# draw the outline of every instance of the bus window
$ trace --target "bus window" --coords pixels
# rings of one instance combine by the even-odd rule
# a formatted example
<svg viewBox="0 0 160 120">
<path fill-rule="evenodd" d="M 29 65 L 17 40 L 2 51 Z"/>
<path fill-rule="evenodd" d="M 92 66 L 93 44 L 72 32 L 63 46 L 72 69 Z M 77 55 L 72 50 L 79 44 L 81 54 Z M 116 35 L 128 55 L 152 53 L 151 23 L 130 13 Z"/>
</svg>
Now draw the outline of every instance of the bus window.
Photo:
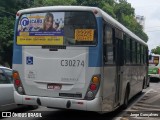
<svg viewBox="0 0 160 120">
<path fill-rule="evenodd" d="M 108 24 L 105 29 L 104 45 L 104 55 L 105 61 L 104 59 L 105 64 L 113 64 L 114 62 L 114 50 L 113 35 L 113 30 L 112 29 Z"/>
<path fill-rule="evenodd" d="M 17 29 L 17 44 L 20 45 L 31 45 L 29 46 L 38 45 L 59 45 L 63 46 L 78 45 L 96 45 L 97 43 L 97 25 L 95 17 L 93 13 L 94 12 L 86 12 L 80 11 L 82 12 L 75 11 L 77 12 L 46 12 L 38 13 L 22 14 L 20 18 L 19 17 L 19 21 Z"/>
<path fill-rule="evenodd" d="M 150 57 L 149 64 L 151 66 L 157 66 L 159 63 L 159 56 L 154 56 L 150 55 L 151 59 Z"/>
<path fill-rule="evenodd" d="M 131 42 L 128 36 L 127 35 L 125 41 L 126 45 L 125 43 L 125 49 L 126 55 L 125 56 L 126 62 L 127 64 L 131 63 L 131 44 L 130 46 Z"/>
</svg>

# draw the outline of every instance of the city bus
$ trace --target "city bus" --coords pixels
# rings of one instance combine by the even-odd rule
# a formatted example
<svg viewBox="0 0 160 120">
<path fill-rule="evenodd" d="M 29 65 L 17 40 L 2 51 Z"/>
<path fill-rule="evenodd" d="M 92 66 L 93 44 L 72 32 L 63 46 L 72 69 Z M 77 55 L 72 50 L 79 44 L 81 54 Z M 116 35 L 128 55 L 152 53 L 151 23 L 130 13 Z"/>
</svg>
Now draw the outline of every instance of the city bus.
<svg viewBox="0 0 160 120">
<path fill-rule="evenodd" d="M 15 101 L 17 104 L 21 104 L 45 106 L 49 108 L 68 109 L 101 112 L 101 113 L 113 111 L 120 106 L 126 108 L 130 99 L 135 95 L 142 92 L 144 87 L 145 89 L 148 78 L 148 48 L 147 44 L 124 26 L 118 22 L 101 9 L 96 7 L 78 6 L 53 6 L 49 7 L 45 7 L 31 8 L 18 11 L 16 15 L 16 19 L 13 54 L 13 74 L 15 91 L 14 92 Z"/>
<path fill-rule="evenodd" d="M 150 78 L 155 79 L 160 79 L 160 55 L 156 54 L 152 54 L 150 55 L 149 56 L 149 69 L 148 74 Z"/>
</svg>

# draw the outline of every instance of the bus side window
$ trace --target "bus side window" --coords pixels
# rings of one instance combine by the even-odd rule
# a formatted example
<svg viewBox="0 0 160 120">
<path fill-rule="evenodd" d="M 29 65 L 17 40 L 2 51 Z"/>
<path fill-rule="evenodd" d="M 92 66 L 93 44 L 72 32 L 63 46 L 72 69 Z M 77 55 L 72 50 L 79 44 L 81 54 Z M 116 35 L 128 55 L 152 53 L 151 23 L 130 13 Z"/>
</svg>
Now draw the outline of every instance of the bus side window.
<svg viewBox="0 0 160 120">
<path fill-rule="evenodd" d="M 104 64 L 113 64 L 114 62 L 114 52 L 113 37 L 113 31 L 112 27 L 109 27 L 111 26 L 107 24 L 104 29 L 104 44 L 103 48 L 104 54 L 103 52 L 104 56 Z"/>
<path fill-rule="evenodd" d="M 125 39 L 125 62 L 126 64 L 130 64 L 131 62 L 131 43 L 130 39 L 126 34 Z"/>
</svg>

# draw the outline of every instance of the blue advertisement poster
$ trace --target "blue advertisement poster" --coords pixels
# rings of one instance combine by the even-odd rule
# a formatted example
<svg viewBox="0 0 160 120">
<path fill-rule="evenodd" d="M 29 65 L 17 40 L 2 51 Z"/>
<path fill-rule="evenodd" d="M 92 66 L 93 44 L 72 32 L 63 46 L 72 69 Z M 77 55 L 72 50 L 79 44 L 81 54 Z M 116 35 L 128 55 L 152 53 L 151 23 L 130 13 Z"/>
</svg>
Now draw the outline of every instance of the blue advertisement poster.
<svg viewBox="0 0 160 120">
<path fill-rule="evenodd" d="M 17 33 L 17 44 L 20 45 L 63 45 L 64 27 L 64 12 L 47 12 L 45 13 L 36 13 L 26 14 L 22 15 L 19 21 Z"/>
</svg>

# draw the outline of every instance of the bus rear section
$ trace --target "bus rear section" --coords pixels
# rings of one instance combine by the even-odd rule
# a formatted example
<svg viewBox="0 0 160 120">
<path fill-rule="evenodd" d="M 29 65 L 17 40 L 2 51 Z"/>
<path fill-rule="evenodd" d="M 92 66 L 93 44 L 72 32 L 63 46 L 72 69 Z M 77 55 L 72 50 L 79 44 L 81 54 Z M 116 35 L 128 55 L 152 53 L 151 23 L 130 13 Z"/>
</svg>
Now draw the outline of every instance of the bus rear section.
<svg viewBox="0 0 160 120">
<path fill-rule="evenodd" d="M 160 79 L 160 55 L 152 54 L 154 55 L 149 55 L 149 69 L 148 73 L 151 79 Z"/>
<path fill-rule="evenodd" d="M 100 55 L 100 48 L 98 45 L 98 38 L 97 19 L 92 11 L 59 11 L 49 10 L 44 8 L 43 13 L 41 9 L 37 8 L 36 10 L 29 10 L 19 11 L 17 17 L 16 34 L 14 46 L 13 65 L 14 72 L 13 73 L 14 80 L 15 90 L 14 94 L 16 103 L 19 104 L 40 105 L 48 107 L 59 108 L 65 108 L 96 111 L 101 111 L 101 97 L 99 97 L 100 91 L 99 89 L 101 76 L 100 73 L 100 57 L 97 55 Z"/>
</svg>

